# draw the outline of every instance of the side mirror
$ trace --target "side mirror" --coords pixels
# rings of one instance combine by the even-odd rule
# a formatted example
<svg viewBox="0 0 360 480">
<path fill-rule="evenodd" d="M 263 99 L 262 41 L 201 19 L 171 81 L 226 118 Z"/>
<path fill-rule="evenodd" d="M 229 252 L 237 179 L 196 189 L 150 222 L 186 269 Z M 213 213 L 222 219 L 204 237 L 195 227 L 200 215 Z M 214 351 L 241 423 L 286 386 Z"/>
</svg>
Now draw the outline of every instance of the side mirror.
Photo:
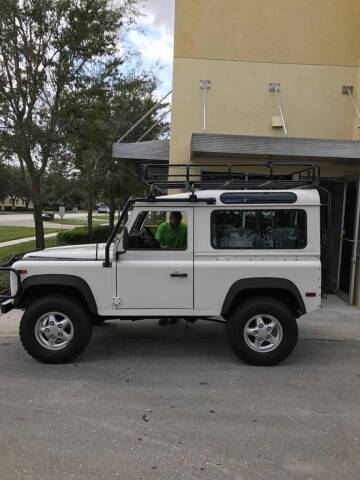
<svg viewBox="0 0 360 480">
<path fill-rule="evenodd" d="M 123 231 L 122 240 L 122 246 L 124 251 L 126 252 L 128 250 L 129 246 L 129 233 L 127 227 L 124 227 Z"/>
</svg>

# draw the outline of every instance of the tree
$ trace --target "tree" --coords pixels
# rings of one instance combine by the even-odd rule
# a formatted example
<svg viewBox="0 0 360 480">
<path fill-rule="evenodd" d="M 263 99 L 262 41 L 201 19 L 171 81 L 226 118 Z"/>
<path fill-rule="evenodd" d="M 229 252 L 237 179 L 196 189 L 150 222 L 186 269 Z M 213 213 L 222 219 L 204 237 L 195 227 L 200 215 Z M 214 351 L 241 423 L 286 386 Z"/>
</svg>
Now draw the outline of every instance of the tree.
<svg viewBox="0 0 360 480">
<path fill-rule="evenodd" d="M 114 224 L 114 212 L 123 198 L 131 192 L 131 187 L 135 191 L 142 188 L 138 181 L 134 179 L 134 173 L 129 173 L 129 166 L 123 164 L 121 168 L 117 161 L 113 160 L 111 154 L 112 144 L 147 111 L 157 103 L 155 96 L 157 81 L 153 75 L 142 73 L 137 75 L 121 73 L 116 62 L 112 62 L 89 70 L 82 80 L 82 87 L 68 96 L 66 100 L 68 107 L 64 109 L 66 130 L 65 136 L 68 141 L 68 148 L 73 154 L 75 158 L 75 166 L 79 169 L 86 184 L 88 200 L 88 226 L 89 236 L 92 232 L 92 214 L 96 192 L 100 192 L 109 205 L 110 209 L 110 225 Z M 159 112 L 165 106 L 160 106 L 140 125 L 134 130 L 127 140 L 134 141 L 144 134 L 155 123 Z M 152 137 L 167 125 L 161 121 L 151 132 Z"/>
<path fill-rule="evenodd" d="M 13 209 L 15 209 L 16 203 L 18 199 L 22 199 L 26 204 L 25 199 L 29 197 L 29 192 L 26 181 L 20 168 L 16 166 L 10 166 L 6 168 L 7 172 L 7 184 L 8 182 L 7 190 L 7 195 L 10 199 Z"/>
<path fill-rule="evenodd" d="M 1 177 L 0 186 L 0 200 L 3 201 L 8 197 L 10 184 L 10 179 L 8 170 L 5 166 L 5 165 L 0 163 L 0 179 Z"/>
<path fill-rule="evenodd" d="M 18 199 L 22 199 L 27 209 L 28 208 L 29 198 L 29 190 L 28 185 L 19 166 L 14 165 L 0 166 L 0 176 L 1 180 L 0 185 L 0 199 L 3 200 L 8 197 L 10 200 L 13 210 L 15 207 Z"/>
<path fill-rule="evenodd" d="M 133 166 L 127 160 L 117 161 L 107 156 L 104 160 L 106 174 L 102 178 L 99 188 L 99 194 L 109 207 L 110 211 L 109 216 L 109 225 L 112 230 L 114 228 L 115 220 L 115 213 L 118 208 L 119 211 L 130 195 L 131 196 L 142 196 L 144 192 L 144 186 L 138 178 Z"/>
<path fill-rule="evenodd" d="M 127 20 L 132 21 L 132 16 L 135 12 L 136 0 L 123 0 L 120 8 L 114 8 L 109 0 L 2 0 L 0 4 L 0 153 L 10 151 L 17 156 L 21 166 L 29 174 L 34 213 L 37 248 L 44 248 L 44 236 L 42 218 L 42 205 L 41 182 L 50 161 L 55 160 L 64 140 L 60 123 L 63 100 L 79 85 L 84 69 L 92 59 L 113 56 L 116 52 L 117 34 Z"/>
</svg>

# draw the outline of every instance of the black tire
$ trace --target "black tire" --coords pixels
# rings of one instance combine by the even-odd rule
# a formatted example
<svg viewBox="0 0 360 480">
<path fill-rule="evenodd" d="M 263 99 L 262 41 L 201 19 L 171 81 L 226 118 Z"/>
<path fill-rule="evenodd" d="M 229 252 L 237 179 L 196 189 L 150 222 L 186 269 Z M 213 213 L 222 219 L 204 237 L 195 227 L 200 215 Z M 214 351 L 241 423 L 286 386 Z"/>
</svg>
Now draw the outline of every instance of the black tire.
<svg viewBox="0 0 360 480">
<path fill-rule="evenodd" d="M 296 320 L 293 313 L 282 302 L 270 297 L 253 297 L 235 307 L 231 313 L 227 322 L 227 330 L 229 342 L 234 353 L 242 360 L 250 365 L 263 366 L 268 366 L 277 364 L 287 358 L 295 348 L 298 336 L 298 328 Z M 259 340 L 263 340 L 261 330 L 266 335 L 266 323 L 270 326 L 272 321 L 270 317 L 274 317 L 281 326 L 274 329 L 278 340 L 271 345 L 271 341 L 265 340 L 260 347 L 265 349 L 260 352 L 256 342 L 255 336 L 247 335 L 245 329 L 252 327 L 252 331 L 257 320 L 253 320 L 254 323 L 248 323 L 252 319 L 258 315 L 264 315 L 263 329 L 255 332 L 260 337 Z"/>
<path fill-rule="evenodd" d="M 26 351 L 34 358 L 44 363 L 65 363 L 73 360 L 83 352 L 91 339 L 93 326 L 90 315 L 80 303 L 69 297 L 58 295 L 49 295 L 38 300 L 32 304 L 30 306 L 23 315 L 20 324 L 19 332 L 21 341 Z M 59 346 L 57 350 L 52 350 L 41 342 L 37 337 L 41 336 L 38 332 L 38 320 L 49 312 L 57 312 L 62 315 L 67 317 L 70 321 L 71 326 L 70 331 L 70 339 L 64 347 Z M 61 316 L 57 316 L 56 319 L 61 319 Z M 42 336 L 43 343 L 45 337 Z"/>
</svg>

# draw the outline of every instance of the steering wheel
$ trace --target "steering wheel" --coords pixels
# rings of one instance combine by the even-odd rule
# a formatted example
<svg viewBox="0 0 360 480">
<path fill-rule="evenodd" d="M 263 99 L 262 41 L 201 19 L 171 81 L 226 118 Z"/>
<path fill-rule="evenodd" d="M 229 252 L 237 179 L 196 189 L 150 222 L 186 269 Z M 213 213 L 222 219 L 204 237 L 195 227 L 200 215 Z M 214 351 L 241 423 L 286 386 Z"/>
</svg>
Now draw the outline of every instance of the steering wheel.
<svg viewBox="0 0 360 480">
<path fill-rule="evenodd" d="M 146 248 L 159 248 L 159 245 L 154 235 L 151 230 L 147 227 L 144 227 L 144 239 L 143 246 Z"/>
</svg>

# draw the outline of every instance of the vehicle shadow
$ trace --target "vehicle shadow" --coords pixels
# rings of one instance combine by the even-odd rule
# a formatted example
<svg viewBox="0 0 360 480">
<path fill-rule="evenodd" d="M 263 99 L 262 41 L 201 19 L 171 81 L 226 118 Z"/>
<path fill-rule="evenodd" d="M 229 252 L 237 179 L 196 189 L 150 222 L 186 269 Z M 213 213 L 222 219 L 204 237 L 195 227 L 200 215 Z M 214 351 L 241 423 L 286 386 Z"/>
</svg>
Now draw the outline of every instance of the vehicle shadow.
<svg viewBox="0 0 360 480">
<path fill-rule="evenodd" d="M 147 320 L 138 322 L 124 321 L 110 321 L 94 329 L 94 335 L 87 350 L 82 357 L 82 361 L 96 361 L 100 358 L 108 357 L 121 359 L 137 357 L 141 358 L 168 359 L 179 359 L 199 357 L 207 358 L 209 362 L 218 362 L 222 359 L 225 363 L 230 360 L 237 362 L 229 346 L 224 325 L 201 321 L 193 325 L 180 319 L 177 325 L 158 326 L 158 320 Z"/>
<path fill-rule="evenodd" d="M 95 362 L 105 358 L 124 360 L 128 359 L 141 361 L 153 359 L 154 361 L 163 359 L 168 362 L 172 360 L 187 362 L 195 358 L 200 359 L 208 364 L 218 363 L 243 364 L 232 352 L 228 342 L 225 325 L 201 320 L 193 324 L 180 319 L 177 325 L 169 325 L 160 327 L 157 320 L 146 320 L 137 322 L 127 321 L 110 321 L 94 329 L 94 335 L 87 350 L 81 357 L 81 362 Z M 318 363 L 325 364 L 337 363 L 333 354 L 334 348 L 342 352 L 342 357 L 351 355 L 352 350 L 358 351 L 358 342 L 345 342 L 320 339 L 315 337 L 303 339 L 300 332 L 298 344 L 293 353 L 283 362 L 279 366 L 309 365 Z"/>
</svg>

